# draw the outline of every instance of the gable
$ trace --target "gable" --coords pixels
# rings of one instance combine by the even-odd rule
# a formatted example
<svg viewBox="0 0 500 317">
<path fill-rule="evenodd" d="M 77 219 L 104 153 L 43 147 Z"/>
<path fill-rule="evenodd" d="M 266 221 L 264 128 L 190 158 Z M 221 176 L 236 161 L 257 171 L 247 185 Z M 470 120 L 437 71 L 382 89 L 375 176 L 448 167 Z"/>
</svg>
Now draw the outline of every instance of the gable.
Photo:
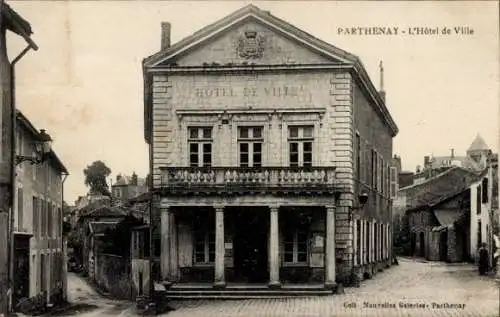
<svg viewBox="0 0 500 317">
<path fill-rule="evenodd" d="M 340 63 L 340 61 L 322 55 L 279 33 L 279 31 L 250 18 L 250 21 L 246 21 L 233 26 L 227 31 L 207 40 L 191 50 L 176 58 L 175 63 L 179 66 L 200 66 L 204 64 L 217 64 L 221 65 L 236 64 L 249 64 L 272 65 L 295 64 L 323 64 Z"/>
</svg>

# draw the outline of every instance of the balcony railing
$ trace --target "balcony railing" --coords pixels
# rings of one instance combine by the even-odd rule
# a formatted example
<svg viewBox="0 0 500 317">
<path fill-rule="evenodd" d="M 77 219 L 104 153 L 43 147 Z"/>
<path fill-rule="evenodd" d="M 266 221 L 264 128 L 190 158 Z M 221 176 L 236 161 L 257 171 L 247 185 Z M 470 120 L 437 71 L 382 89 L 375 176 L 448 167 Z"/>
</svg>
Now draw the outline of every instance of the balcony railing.
<svg viewBox="0 0 500 317">
<path fill-rule="evenodd" d="M 332 190 L 335 182 L 335 167 L 309 167 L 305 168 L 289 167 L 265 167 L 253 168 L 231 167 L 166 167 L 162 169 L 162 188 L 169 190 L 200 191 L 244 191 L 248 190 L 255 191 L 280 190 L 303 190 L 307 191 L 322 190 Z"/>
</svg>

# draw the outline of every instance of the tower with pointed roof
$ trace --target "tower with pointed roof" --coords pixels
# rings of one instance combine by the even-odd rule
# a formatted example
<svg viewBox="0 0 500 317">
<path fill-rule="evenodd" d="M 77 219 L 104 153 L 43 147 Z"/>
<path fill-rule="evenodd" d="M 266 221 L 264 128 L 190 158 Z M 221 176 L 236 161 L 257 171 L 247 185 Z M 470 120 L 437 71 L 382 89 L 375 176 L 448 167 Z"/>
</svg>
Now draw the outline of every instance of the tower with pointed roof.
<svg viewBox="0 0 500 317">
<path fill-rule="evenodd" d="M 473 141 L 467 151 L 467 156 L 471 157 L 471 158 L 478 163 L 487 158 L 491 152 L 490 148 L 489 148 L 484 140 L 480 134 L 478 133 Z"/>
</svg>

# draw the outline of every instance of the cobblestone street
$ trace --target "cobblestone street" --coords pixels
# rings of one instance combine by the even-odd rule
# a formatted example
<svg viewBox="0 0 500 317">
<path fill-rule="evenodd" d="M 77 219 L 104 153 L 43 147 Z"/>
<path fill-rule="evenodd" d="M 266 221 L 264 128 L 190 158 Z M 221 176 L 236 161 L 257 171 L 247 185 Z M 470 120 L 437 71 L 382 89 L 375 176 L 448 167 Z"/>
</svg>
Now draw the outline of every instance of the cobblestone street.
<svg viewBox="0 0 500 317">
<path fill-rule="evenodd" d="M 499 316 L 500 303 L 498 287 L 493 278 L 479 276 L 472 265 L 464 264 L 448 264 L 433 262 L 421 262 L 409 259 L 400 259 L 399 265 L 378 274 L 373 279 L 362 282 L 361 288 L 345 288 L 345 295 L 337 295 L 321 297 L 282 299 L 260 299 L 229 301 L 194 301 L 172 302 L 171 306 L 177 309 L 165 315 L 172 317 L 199 317 L 246 316 L 250 317 L 279 316 L 298 316 L 302 317 L 317 316 L 458 316 Z M 379 307 L 375 308 L 363 308 L 364 302 L 372 305 L 393 306 L 389 308 Z M 409 308 L 411 304 L 420 306 L 416 308 Z M 406 303 L 407 307 L 400 307 Z"/>
</svg>

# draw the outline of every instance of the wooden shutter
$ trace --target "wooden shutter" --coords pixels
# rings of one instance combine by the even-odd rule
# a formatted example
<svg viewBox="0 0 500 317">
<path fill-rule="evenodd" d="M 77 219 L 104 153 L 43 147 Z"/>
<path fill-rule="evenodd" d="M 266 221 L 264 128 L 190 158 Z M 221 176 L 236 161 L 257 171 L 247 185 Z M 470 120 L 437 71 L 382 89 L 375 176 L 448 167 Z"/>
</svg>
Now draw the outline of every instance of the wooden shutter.
<svg viewBox="0 0 500 317">
<path fill-rule="evenodd" d="M 397 170 L 395 166 L 391 166 L 390 169 L 390 195 L 391 199 L 395 199 L 397 194 L 398 189 Z"/>
</svg>

